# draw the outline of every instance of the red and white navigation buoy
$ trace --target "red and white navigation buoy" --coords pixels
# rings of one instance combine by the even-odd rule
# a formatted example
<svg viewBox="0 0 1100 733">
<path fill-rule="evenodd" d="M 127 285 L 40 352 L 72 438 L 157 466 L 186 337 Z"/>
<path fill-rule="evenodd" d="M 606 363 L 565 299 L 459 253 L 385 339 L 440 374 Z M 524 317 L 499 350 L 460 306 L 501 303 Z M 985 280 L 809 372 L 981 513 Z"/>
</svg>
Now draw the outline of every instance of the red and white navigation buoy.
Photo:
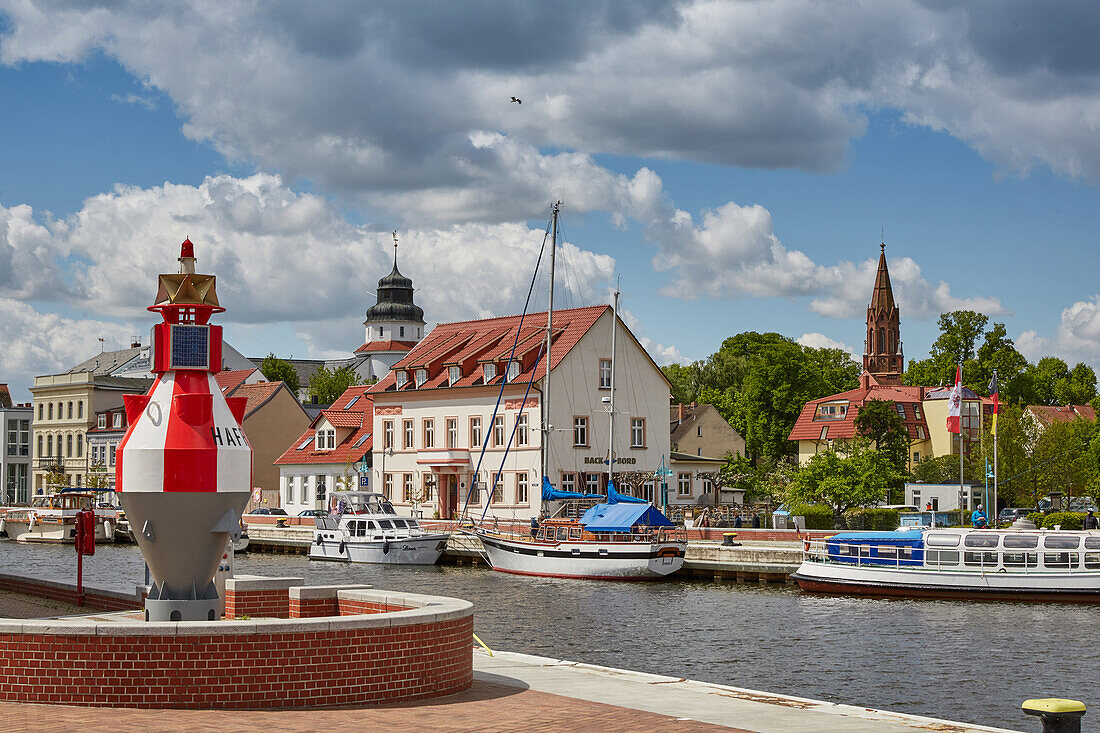
<svg viewBox="0 0 1100 733">
<path fill-rule="evenodd" d="M 130 426 L 119 447 L 116 458 L 116 491 L 154 579 L 146 605 L 146 620 L 212 620 L 218 617 L 218 596 L 212 579 L 230 534 L 239 532 L 240 514 L 248 500 L 251 481 L 252 451 L 242 427 L 245 398 L 224 398 L 213 376 L 221 370 L 222 328 L 208 323 L 210 316 L 224 311 L 217 301 L 214 275 L 195 274 L 193 245 L 189 239 L 182 242 L 179 273 L 160 275 L 156 302 L 148 310 L 160 313 L 164 321 L 153 326 L 150 368 L 158 377 L 147 395 L 127 395 L 124 399 Z"/>
</svg>

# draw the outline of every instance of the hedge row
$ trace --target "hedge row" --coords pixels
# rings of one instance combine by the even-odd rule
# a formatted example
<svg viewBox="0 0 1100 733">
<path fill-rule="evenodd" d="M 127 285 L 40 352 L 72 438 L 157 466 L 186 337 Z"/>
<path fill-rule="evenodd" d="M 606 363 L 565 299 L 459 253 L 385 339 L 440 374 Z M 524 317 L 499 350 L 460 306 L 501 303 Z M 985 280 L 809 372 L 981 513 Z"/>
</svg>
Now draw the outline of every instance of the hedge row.
<svg viewBox="0 0 1100 733">
<path fill-rule="evenodd" d="M 897 528 L 900 522 L 897 510 L 880 508 L 855 509 L 846 513 L 845 518 L 848 528 L 856 530 L 880 530 L 889 531 Z M 829 530 L 834 529 L 834 522 L 832 509 L 826 506 L 816 505 L 797 504 L 787 508 L 793 516 L 803 516 L 806 520 L 806 529 L 814 529 Z"/>
</svg>

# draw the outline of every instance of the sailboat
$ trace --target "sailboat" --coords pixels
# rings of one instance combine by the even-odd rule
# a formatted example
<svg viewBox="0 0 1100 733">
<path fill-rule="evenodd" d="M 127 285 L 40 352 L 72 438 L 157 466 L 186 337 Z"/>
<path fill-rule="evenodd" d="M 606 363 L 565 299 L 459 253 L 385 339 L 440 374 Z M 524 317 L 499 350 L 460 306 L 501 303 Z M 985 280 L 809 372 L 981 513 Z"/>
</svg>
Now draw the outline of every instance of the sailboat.
<svg viewBox="0 0 1100 733">
<path fill-rule="evenodd" d="M 533 522 L 529 536 L 497 530 L 481 524 L 472 529 L 483 544 L 487 558 L 494 570 L 525 575 L 606 580 L 661 579 L 682 568 L 686 551 L 686 535 L 655 507 L 645 500 L 620 494 L 614 487 L 615 454 L 614 449 L 616 342 L 619 293 L 615 293 L 612 323 L 612 359 L 609 415 L 608 480 L 606 496 L 559 490 L 549 480 L 549 460 L 547 448 L 551 429 L 549 421 L 551 344 L 553 329 L 554 255 L 557 245 L 559 204 L 555 204 L 552 211 L 549 303 L 546 330 L 546 374 L 542 387 L 543 409 L 541 452 L 542 464 L 542 500 L 545 507 L 550 502 L 563 502 L 555 516 Z"/>
</svg>

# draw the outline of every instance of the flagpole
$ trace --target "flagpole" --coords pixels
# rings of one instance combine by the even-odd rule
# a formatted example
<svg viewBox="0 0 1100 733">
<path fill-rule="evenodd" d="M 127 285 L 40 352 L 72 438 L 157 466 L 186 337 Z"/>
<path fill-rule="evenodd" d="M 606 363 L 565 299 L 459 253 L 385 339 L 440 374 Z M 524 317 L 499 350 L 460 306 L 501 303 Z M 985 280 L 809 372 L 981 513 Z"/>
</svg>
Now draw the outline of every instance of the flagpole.
<svg viewBox="0 0 1100 733">
<path fill-rule="evenodd" d="M 965 526 L 965 520 L 963 510 L 964 488 L 964 446 L 961 401 L 961 361 L 958 368 L 958 379 L 960 386 L 960 407 L 959 426 L 960 468 L 960 479 L 959 500 L 958 504 L 960 515 L 960 526 Z"/>
<path fill-rule="evenodd" d="M 996 528 L 997 517 L 999 516 L 998 499 L 998 439 L 997 422 L 999 415 L 995 413 L 994 418 L 994 428 L 993 432 L 994 438 L 994 458 L 993 471 L 994 475 L 993 488 L 993 504 L 991 517 L 993 517 L 994 527 Z M 995 402 L 995 408 L 999 414 L 999 398 Z M 996 378 L 997 372 L 994 368 L 993 373 L 994 383 L 996 383 Z"/>
</svg>

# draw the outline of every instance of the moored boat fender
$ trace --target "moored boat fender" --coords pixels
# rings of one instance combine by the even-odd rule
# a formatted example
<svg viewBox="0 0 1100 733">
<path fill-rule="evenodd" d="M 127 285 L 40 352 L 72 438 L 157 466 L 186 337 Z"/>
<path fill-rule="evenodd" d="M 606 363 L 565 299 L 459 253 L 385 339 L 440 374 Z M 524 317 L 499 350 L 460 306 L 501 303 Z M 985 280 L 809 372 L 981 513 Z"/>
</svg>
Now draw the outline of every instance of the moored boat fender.
<svg viewBox="0 0 1100 733">
<path fill-rule="evenodd" d="M 315 544 L 318 545 L 322 545 L 323 543 L 323 537 L 322 535 L 318 533 L 315 538 Z"/>
<path fill-rule="evenodd" d="M 346 546 L 345 548 L 345 543 L 342 539 L 341 541 L 338 548 L 339 555 L 340 554 L 344 554 L 345 552 Z"/>
<path fill-rule="evenodd" d="M 114 537 L 114 525 L 107 519 L 103 520 L 103 525 L 104 535 L 105 541 L 113 541 Z"/>
<path fill-rule="evenodd" d="M 7 537 L 6 524 L 6 518 L 0 518 L 0 537 Z"/>
<path fill-rule="evenodd" d="M 387 554 L 390 550 L 390 544 L 388 540 L 383 542 L 382 547 L 383 554 Z"/>
<path fill-rule="evenodd" d="M 28 524 L 28 533 L 34 530 L 36 522 L 37 514 L 31 513 L 29 517 Z"/>
</svg>

